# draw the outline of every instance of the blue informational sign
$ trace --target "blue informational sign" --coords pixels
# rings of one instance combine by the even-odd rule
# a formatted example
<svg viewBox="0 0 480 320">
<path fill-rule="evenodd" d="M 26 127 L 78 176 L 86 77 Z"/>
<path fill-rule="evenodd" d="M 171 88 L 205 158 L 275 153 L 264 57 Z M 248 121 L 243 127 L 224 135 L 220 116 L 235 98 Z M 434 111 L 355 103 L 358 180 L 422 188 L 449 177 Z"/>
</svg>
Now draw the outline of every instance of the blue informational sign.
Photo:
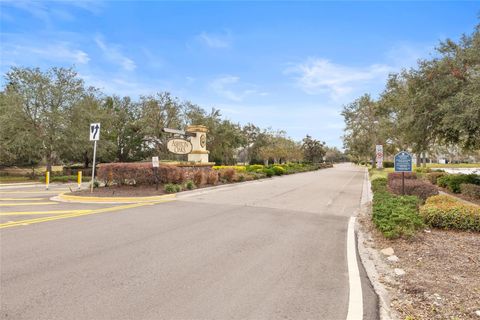
<svg viewBox="0 0 480 320">
<path fill-rule="evenodd" d="M 402 152 L 397 153 L 394 158 L 394 164 L 395 172 L 411 172 L 412 170 L 412 155 L 405 151 L 400 151 Z"/>
</svg>

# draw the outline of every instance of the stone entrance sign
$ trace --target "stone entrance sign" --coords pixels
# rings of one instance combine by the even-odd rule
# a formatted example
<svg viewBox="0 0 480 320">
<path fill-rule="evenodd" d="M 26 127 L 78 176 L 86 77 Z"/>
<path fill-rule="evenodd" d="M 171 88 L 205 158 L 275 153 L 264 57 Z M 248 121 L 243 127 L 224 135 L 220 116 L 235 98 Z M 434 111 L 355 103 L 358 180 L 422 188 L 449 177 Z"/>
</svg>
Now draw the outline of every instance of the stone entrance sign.
<svg viewBox="0 0 480 320">
<path fill-rule="evenodd" d="M 193 125 L 187 127 L 186 132 L 191 134 L 190 141 L 192 145 L 193 149 L 188 155 L 188 161 L 191 162 L 209 163 L 209 151 L 206 150 L 206 135 L 208 131 L 207 127 L 202 125 Z"/>
</svg>

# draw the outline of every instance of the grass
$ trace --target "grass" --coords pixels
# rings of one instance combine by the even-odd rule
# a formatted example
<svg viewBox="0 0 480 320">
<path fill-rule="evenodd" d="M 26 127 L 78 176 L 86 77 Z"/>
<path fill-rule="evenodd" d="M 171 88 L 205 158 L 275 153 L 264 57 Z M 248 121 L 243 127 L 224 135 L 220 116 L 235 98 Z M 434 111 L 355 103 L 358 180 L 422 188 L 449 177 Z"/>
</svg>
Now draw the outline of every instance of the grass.
<svg viewBox="0 0 480 320">
<path fill-rule="evenodd" d="M 26 182 L 35 181 L 37 180 L 33 180 L 27 177 L 17 176 L 0 176 L 0 183 L 7 183 Z"/>
<path fill-rule="evenodd" d="M 427 167 L 434 168 L 480 168 L 480 163 L 471 163 L 453 164 L 448 164 L 430 163 L 432 164 L 427 164 Z"/>
<path fill-rule="evenodd" d="M 28 175 L 32 173 L 32 168 L 30 167 L 6 167 L 8 168 L 4 168 L 0 169 L 0 175 L 6 175 L 19 176 Z M 35 168 L 35 173 L 38 174 L 44 173 L 46 170 L 46 166 L 39 166 Z M 60 172 L 63 170 L 63 166 L 52 166 L 52 172 Z"/>
<path fill-rule="evenodd" d="M 379 178 L 387 178 L 388 173 L 393 172 L 394 172 L 394 168 L 385 168 L 380 170 L 375 168 L 373 169 L 369 169 L 370 177 L 371 181 L 372 180 Z"/>
</svg>

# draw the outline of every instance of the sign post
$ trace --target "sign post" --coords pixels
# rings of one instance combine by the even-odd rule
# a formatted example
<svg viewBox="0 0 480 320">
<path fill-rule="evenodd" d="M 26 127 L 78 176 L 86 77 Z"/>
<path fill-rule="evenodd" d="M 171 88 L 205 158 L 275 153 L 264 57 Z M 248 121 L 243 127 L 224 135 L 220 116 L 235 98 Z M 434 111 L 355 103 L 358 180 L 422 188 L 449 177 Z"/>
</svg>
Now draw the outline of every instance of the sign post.
<svg viewBox="0 0 480 320">
<path fill-rule="evenodd" d="M 100 123 L 94 123 L 90 124 L 90 141 L 94 141 L 93 161 L 92 173 L 91 186 L 91 193 L 93 193 L 93 189 L 95 173 L 96 152 L 97 142 L 99 140 L 100 134 Z"/>
<path fill-rule="evenodd" d="M 400 151 L 402 152 L 397 153 L 394 158 L 394 164 L 395 172 L 402 172 L 402 195 L 405 195 L 405 172 L 411 172 L 412 170 L 412 155 L 409 153 L 405 151 Z"/>
<path fill-rule="evenodd" d="M 159 159 L 158 157 L 152 157 L 152 165 L 154 173 L 155 180 L 156 186 L 156 190 L 158 190 L 159 181 L 158 177 Z"/>
<path fill-rule="evenodd" d="M 376 157 L 377 169 L 382 169 L 383 167 L 383 145 L 376 145 Z"/>
</svg>

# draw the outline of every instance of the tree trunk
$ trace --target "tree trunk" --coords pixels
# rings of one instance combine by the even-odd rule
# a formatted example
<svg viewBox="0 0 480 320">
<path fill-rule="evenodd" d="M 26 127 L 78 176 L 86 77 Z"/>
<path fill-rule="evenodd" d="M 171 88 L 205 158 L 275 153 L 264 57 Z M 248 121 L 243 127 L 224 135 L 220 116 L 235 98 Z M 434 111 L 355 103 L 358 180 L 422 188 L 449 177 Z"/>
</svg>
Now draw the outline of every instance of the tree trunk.
<svg viewBox="0 0 480 320">
<path fill-rule="evenodd" d="M 87 168 L 88 168 L 90 161 L 88 160 L 90 160 L 88 156 L 88 152 L 86 150 L 84 153 L 84 167 Z"/>
</svg>

